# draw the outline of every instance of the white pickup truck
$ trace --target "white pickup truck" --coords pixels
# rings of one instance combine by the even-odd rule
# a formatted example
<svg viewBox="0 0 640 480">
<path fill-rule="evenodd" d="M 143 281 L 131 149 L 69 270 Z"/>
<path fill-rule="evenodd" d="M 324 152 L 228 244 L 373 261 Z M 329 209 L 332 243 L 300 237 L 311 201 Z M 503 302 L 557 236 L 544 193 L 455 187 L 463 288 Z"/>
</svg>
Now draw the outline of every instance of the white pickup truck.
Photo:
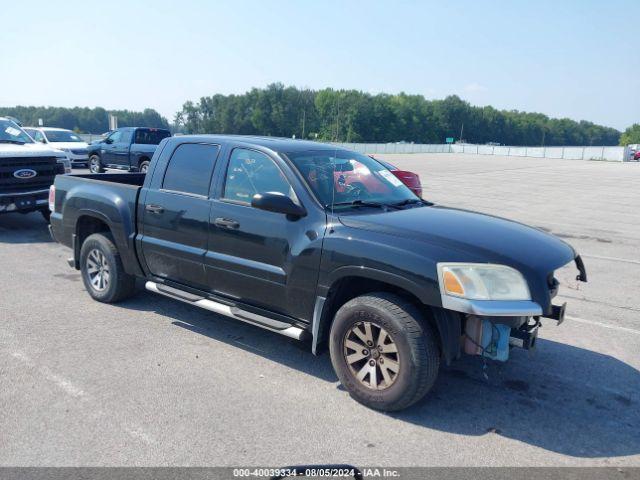
<svg viewBox="0 0 640 480">
<path fill-rule="evenodd" d="M 40 210 L 45 220 L 49 220 L 48 198 L 49 188 L 57 174 L 71 173 L 71 165 L 69 159 L 63 152 L 42 144 L 36 143 L 20 126 L 10 119 L 0 116 L 0 214 L 12 212 L 27 213 Z"/>
</svg>

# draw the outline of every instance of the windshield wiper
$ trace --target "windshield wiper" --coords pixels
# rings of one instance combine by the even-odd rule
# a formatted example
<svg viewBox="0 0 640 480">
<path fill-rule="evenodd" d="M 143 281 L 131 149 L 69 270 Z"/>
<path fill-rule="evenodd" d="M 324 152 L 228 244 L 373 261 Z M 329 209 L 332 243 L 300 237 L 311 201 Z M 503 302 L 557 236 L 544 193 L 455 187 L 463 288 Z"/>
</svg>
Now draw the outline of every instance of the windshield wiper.
<svg viewBox="0 0 640 480">
<path fill-rule="evenodd" d="M 26 142 L 18 140 L 2 139 L 0 139 L 0 143 L 8 143 L 13 144 L 24 145 Z"/>
<path fill-rule="evenodd" d="M 362 200 L 352 200 L 354 201 L 338 202 L 327 205 L 327 207 L 345 206 L 356 207 L 369 207 L 380 208 L 386 210 L 390 207 L 396 209 L 397 209 L 396 205 Z"/>
<path fill-rule="evenodd" d="M 429 202 L 422 199 L 419 199 L 416 198 L 412 199 L 407 199 L 397 203 L 393 204 L 394 207 L 401 207 L 409 205 L 419 204 L 424 205 L 431 205 L 433 204 Z"/>
</svg>

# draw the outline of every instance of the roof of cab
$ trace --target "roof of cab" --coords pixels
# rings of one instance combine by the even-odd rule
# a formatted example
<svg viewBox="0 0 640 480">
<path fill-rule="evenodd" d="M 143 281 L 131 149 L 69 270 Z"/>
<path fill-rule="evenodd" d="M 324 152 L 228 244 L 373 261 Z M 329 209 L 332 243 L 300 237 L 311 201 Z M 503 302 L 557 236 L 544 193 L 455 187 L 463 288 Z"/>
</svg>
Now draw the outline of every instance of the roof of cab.
<svg viewBox="0 0 640 480">
<path fill-rule="evenodd" d="M 334 151 L 338 149 L 342 150 L 343 148 L 332 144 L 286 138 L 243 135 L 217 134 L 201 134 L 197 135 L 180 135 L 172 138 L 194 141 L 200 141 L 207 142 L 214 141 L 224 143 L 235 143 L 250 146 L 257 146 L 267 148 L 273 151 L 286 153 L 303 151 L 318 150 Z"/>
</svg>

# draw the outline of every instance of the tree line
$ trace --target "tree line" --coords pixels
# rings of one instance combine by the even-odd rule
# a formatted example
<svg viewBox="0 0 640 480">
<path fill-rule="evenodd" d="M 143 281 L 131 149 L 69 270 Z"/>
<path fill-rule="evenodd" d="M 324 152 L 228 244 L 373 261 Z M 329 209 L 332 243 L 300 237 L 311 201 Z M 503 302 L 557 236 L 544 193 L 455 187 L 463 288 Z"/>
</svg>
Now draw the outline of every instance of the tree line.
<svg viewBox="0 0 640 480">
<path fill-rule="evenodd" d="M 265 135 L 346 142 L 390 142 L 443 143 L 449 138 L 480 144 L 492 142 L 509 145 L 537 146 L 572 145 L 610 145 L 640 143 L 640 125 L 634 125 L 622 134 L 616 129 L 595 124 L 591 122 L 551 118 L 543 114 L 474 106 L 454 95 L 441 100 L 427 100 L 422 95 L 396 94 L 371 94 L 355 90 L 337 90 L 329 88 L 319 90 L 301 89 L 277 83 L 263 88 L 254 88 L 244 94 L 203 97 L 197 102 L 187 101 L 176 115 L 172 125 L 156 111 L 148 108 L 141 112 L 126 110 L 107 110 L 101 107 L 18 107 L 0 108 L 0 116 L 11 116 L 17 118 L 26 126 L 37 126 L 40 118 L 45 125 L 70 129 L 82 133 L 102 133 L 108 130 L 108 114 L 117 115 L 119 126 L 140 126 L 166 128 L 185 133 L 223 133 Z"/>
<path fill-rule="evenodd" d="M 0 108 L 0 116 L 10 116 L 16 118 L 25 126 L 38 126 L 38 120 L 42 118 L 44 126 L 69 129 L 81 133 L 92 133 L 97 134 L 105 132 L 109 129 L 108 117 L 109 113 L 118 117 L 118 126 L 122 127 L 129 126 L 137 126 L 161 128 L 169 128 L 169 122 L 156 111 L 148 108 L 141 112 L 126 110 L 107 110 L 101 107 L 92 108 L 82 107 L 67 108 L 61 107 L 35 107 L 18 106 L 7 108 Z"/>
<path fill-rule="evenodd" d="M 263 88 L 254 88 L 241 95 L 216 95 L 201 98 L 198 102 L 187 101 L 175 118 L 175 127 L 186 133 L 223 133 L 264 135 L 347 142 L 389 142 L 444 143 L 447 138 L 481 144 L 492 142 L 510 145 L 536 146 L 543 145 L 617 145 L 621 134 L 618 130 L 585 121 L 550 118 L 543 114 L 474 106 L 454 95 L 441 100 L 427 100 L 422 95 L 396 94 L 371 94 L 356 90 L 337 90 L 329 88 L 318 90 L 302 89 L 277 83 Z"/>
</svg>

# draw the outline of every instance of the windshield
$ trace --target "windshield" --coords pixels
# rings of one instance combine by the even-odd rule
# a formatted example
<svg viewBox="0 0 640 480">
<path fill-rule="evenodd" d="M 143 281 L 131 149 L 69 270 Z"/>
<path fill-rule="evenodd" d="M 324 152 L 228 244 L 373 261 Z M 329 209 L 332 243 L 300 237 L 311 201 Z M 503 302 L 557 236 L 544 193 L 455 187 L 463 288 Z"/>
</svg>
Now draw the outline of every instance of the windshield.
<svg viewBox="0 0 640 480">
<path fill-rule="evenodd" d="M 4 119 L 0 119 L 0 143 L 16 143 L 20 144 L 29 143 L 33 143 L 33 141 L 18 125 L 13 122 L 9 120 Z"/>
<path fill-rule="evenodd" d="M 71 131 L 61 130 L 48 130 L 44 132 L 49 142 L 55 143 L 68 142 L 83 142 L 83 140 L 76 134 Z"/>
<path fill-rule="evenodd" d="M 419 200 L 404 184 L 379 162 L 367 156 L 353 152 L 342 150 L 331 151 L 327 150 L 288 153 L 287 155 L 305 179 L 321 203 L 326 207 L 345 208 L 359 204 L 379 204 L 390 205 Z"/>
</svg>

